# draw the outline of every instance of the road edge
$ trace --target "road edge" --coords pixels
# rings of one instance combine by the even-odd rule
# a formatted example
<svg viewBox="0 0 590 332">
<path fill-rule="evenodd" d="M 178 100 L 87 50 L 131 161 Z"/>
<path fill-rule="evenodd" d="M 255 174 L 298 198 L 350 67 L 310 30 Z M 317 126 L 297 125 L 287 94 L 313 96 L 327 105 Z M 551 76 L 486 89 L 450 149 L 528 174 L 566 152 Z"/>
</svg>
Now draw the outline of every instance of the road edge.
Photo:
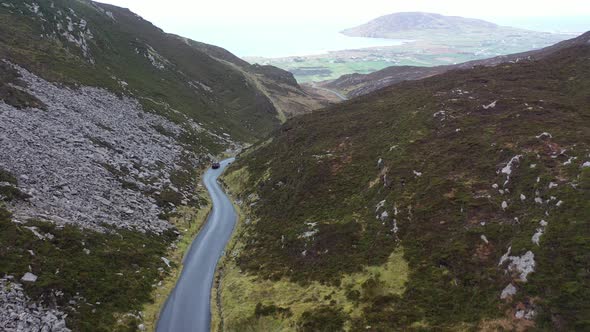
<svg viewBox="0 0 590 332">
<path fill-rule="evenodd" d="M 156 332 L 156 330 L 161 313 L 166 304 L 170 295 L 173 291 L 181 275 L 184 268 L 184 260 L 193 242 L 197 237 L 205 224 L 212 210 L 212 205 L 210 196 L 203 183 L 203 175 L 209 168 L 204 168 L 200 173 L 198 185 L 199 191 L 206 200 L 206 204 L 200 208 L 194 207 L 190 207 L 191 210 L 196 210 L 196 215 L 192 221 L 194 225 L 185 231 L 178 229 L 182 236 L 177 242 L 174 242 L 175 246 L 171 246 L 166 256 L 170 261 L 175 263 L 170 270 L 169 274 L 161 280 L 161 285 L 153 289 L 151 297 L 152 302 L 144 304 L 142 308 L 144 331 Z M 173 224 L 179 229 L 178 223 Z M 178 218 L 185 218 L 185 214 Z"/>
</svg>

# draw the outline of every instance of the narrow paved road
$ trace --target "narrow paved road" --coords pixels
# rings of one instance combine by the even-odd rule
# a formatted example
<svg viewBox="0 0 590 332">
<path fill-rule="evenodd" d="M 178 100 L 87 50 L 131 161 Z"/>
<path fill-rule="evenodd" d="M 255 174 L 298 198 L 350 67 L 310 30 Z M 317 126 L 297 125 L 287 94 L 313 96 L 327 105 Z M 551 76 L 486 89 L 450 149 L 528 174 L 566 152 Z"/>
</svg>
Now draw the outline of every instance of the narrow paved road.
<svg viewBox="0 0 590 332">
<path fill-rule="evenodd" d="M 164 306 L 157 325 L 157 332 L 205 332 L 210 330 L 210 303 L 211 289 L 217 264 L 233 231 L 238 216 L 230 200 L 217 182 L 217 178 L 234 158 L 222 160 L 220 169 L 215 170 L 210 169 L 205 173 L 203 181 L 211 197 L 213 208 L 209 218 L 197 237 L 193 242 L 185 258 L 183 271 L 176 286 Z"/>
<path fill-rule="evenodd" d="M 334 90 L 317 86 L 316 83 L 312 83 L 312 87 L 316 89 L 325 91 L 335 95 L 340 99 L 344 101 L 348 100 L 348 98 L 342 94 Z"/>
</svg>

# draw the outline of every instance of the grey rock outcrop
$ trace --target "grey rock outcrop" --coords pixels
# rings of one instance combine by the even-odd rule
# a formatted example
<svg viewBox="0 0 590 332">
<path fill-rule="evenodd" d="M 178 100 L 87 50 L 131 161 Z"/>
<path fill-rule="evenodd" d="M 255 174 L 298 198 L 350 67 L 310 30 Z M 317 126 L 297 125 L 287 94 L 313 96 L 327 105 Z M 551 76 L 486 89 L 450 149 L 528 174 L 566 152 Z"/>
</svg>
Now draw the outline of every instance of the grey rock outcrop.
<svg viewBox="0 0 590 332">
<path fill-rule="evenodd" d="M 47 106 L 47 110 L 31 109 L 19 110 L 0 101 L 0 145 L 2 149 L 0 156 L 0 167 L 14 174 L 19 180 L 19 189 L 31 196 L 28 200 L 14 201 L 9 208 L 14 214 L 14 220 L 23 221 L 33 218 L 50 221 L 60 224 L 75 224 L 81 227 L 102 231 L 105 225 L 160 233 L 171 226 L 159 217 L 164 210 L 153 197 L 162 191 L 169 190 L 181 195 L 187 202 L 194 197 L 194 188 L 177 188 L 171 181 L 171 174 L 187 167 L 196 167 L 208 157 L 198 156 L 184 148 L 176 139 L 185 129 L 160 116 L 144 112 L 140 104 L 134 99 L 126 97 L 121 98 L 103 89 L 87 87 L 72 89 L 50 83 L 15 65 L 27 87 L 23 88 L 15 86 L 40 99 Z"/>
<path fill-rule="evenodd" d="M 0 278 L 0 330 L 7 332 L 68 332 L 71 330 L 66 327 L 65 319 L 67 315 L 58 310 L 48 308 L 30 301 L 23 291 L 22 285 L 11 281 L 12 277 Z"/>
</svg>

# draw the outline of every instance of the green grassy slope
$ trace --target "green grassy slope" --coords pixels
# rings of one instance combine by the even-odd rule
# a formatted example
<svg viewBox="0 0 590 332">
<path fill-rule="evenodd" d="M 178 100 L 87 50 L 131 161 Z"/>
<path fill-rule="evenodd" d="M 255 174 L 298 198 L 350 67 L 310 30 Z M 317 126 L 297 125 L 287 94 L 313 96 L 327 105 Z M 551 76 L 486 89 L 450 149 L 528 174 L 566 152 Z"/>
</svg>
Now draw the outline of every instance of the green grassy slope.
<svg viewBox="0 0 590 332">
<path fill-rule="evenodd" d="M 404 293 L 399 296 L 351 296 L 362 309 L 362 315 L 353 315 L 334 302 L 331 310 L 317 308 L 300 317 L 300 328 L 321 330 L 323 324 L 338 322 L 347 329 L 386 331 L 396 330 L 525 329 L 534 326 L 542 330 L 581 330 L 589 328 L 590 277 L 588 273 L 590 236 L 590 167 L 582 166 L 590 160 L 590 44 L 564 49 L 542 60 L 456 71 L 419 81 L 403 83 L 313 114 L 290 120 L 269 140 L 242 157 L 229 169 L 246 174 L 238 194 L 251 211 L 252 222 L 245 224 L 240 249 L 233 260 L 245 277 L 274 281 L 288 279 L 303 285 L 316 282 L 338 287 L 342 275 L 362 270 L 367 265 L 382 265 L 396 248 L 401 246 L 410 270 Z M 500 259 L 511 248 L 509 256 L 522 257 L 530 250 L 534 256 L 535 268 L 523 281 L 519 271 Z M 517 289 L 516 295 L 501 299 L 501 291 L 511 283 Z M 532 236 L 542 228 L 539 245 L 533 242 Z M 514 316 L 535 311 L 526 320 Z M 544 228 L 539 225 L 542 219 L 549 224 Z"/>
</svg>

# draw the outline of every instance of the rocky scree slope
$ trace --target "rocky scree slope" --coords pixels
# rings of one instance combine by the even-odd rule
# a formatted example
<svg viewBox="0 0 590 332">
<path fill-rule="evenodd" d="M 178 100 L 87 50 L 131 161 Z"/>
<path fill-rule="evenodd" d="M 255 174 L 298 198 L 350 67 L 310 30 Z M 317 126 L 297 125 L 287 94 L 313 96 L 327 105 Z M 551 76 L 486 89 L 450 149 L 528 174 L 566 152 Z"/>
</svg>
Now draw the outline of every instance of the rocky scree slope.
<svg viewBox="0 0 590 332">
<path fill-rule="evenodd" d="M 344 299 L 328 296 L 319 300 L 312 293 L 281 303 L 262 302 L 240 311 L 250 310 L 249 325 L 271 318 L 275 321 L 297 320 L 301 330 L 499 330 L 584 330 L 589 328 L 590 203 L 590 44 L 584 43 L 561 49 L 543 59 L 449 72 L 419 81 L 402 83 L 321 111 L 288 121 L 271 139 L 254 147 L 231 166 L 229 176 L 242 175 L 238 196 L 250 212 L 235 250 L 227 258 L 243 272 L 239 278 L 266 280 L 265 292 L 280 292 L 286 279 L 306 287 L 315 282 L 342 288 L 349 295 Z M 402 250 L 410 272 L 401 295 L 389 289 L 382 279 L 375 278 L 348 290 L 343 276 L 382 264 L 397 250 Z M 296 317 L 287 314 L 308 302 L 324 303 Z M 221 302 L 223 312 L 231 313 L 237 307 Z M 275 300 L 294 295 L 287 293 L 267 295 Z M 236 284 L 222 282 L 222 288 Z"/>
<path fill-rule="evenodd" d="M 55 331 L 125 331 L 142 329 L 142 305 L 151 301 L 151 293 L 179 262 L 168 260 L 166 256 L 193 221 L 195 210 L 206 204 L 198 189 L 198 173 L 214 156 L 227 149 L 239 149 L 241 142 L 252 141 L 277 127 L 284 118 L 272 99 L 274 91 L 286 87 L 301 100 L 308 98 L 288 73 L 274 68 L 261 69 L 246 63 L 232 64 L 237 59 L 227 51 L 167 34 L 128 10 L 89 1 L 72 0 L 36 1 L 1 0 L 0 5 L 0 176 L 0 318 L 0 330 Z M 254 72 L 258 79 L 276 87 L 262 90 L 250 77 Z M 314 102 L 303 103 L 292 114 L 309 111 Z"/>
<path fill-rule="evenodd" d="M 4 331 L 70 331 L 66 328 L 65 321 L 66 315 L 62 312 L 41 307 L 31 302 L 24 293 L 22 285 L 12 280 L 12 276 L 7 278 L 4 277 L 0 279 L 0 304 L 2 307 L 0 310 L 4 315 L 0 316 L 0 326 L 2 326 Z"/>
<path fill-rule="evenodd" d="M 185 133 L 183 128 L 158 115 L 143 112 L 137 101 L 125 97 L 121 98 L 105 90 L 86 87 L 75 89 L 60 88 L 16 66 L 19 76 L 20 91 L 30 95 L 43 104 L 44 109 L 20 109 L 4 102 L 0 102 L 0 142 L 3 148 L 0 158 L 0 167 L 12 174 L 18 175 L 19 182 L 18 189 L 27 196 L 27 200 L 19 200 L 10 206 L 15 220 L 40 219 L 50 220 L 61 224 L 74 223 L 82 227 L 100 230 L 106 225 L 160 233 L 171 226 L 161 218 L 165 211 L 173 211 L 175 204 L 199 203 L 190 183 L 181 183 L 172 177 L 185 173 L 194 174 L 187 167 L 197 167 L 205 162 L 206 156 L 196 155 L 176 140 Z M 174 202 L 168 200 L 169 196 L 174 196 Z M 12 186 L 5 181 L 4 186 Z M 5 63 L 4 68 L 11 67 Z"/>
<path fill-rule="evenodd" d="M 577 45 L 582 45 L 590 41 L 590 31 L 576 38 L 570 39 L 542 49 L 520 53 L 500 56 L 488 59 L 471 61 L 455 65 L 427 67 L 409 66 L 393 66 L 368 74 L 356 74 L 344 75 L 335 80 L 322 82 L 318 84 L 323 87 L 343 92 L 350 97 L 355 97 L 373 92 L 388 86 L 409 80 L 417 80 L 444 73 L 451 70 L 466 69 L 470 69 L 477 66 L 493 66 L 508 62 L 530 61 L 544 58 L 562 49 Z"/>
</svg>

